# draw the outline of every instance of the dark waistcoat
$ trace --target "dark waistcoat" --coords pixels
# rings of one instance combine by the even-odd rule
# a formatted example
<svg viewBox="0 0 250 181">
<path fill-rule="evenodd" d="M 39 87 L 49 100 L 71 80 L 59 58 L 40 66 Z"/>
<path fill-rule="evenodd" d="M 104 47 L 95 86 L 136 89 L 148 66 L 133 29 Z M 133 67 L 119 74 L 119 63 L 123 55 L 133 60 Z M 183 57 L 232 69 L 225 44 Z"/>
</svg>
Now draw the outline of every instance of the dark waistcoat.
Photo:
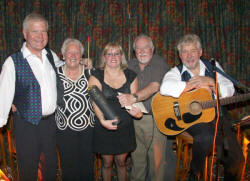
<svg viewBox="0 0 250 181">
<path fill-rule="evenodd" d="M 15 68 L 16 75 L 15 92 L 14 99 L 13 103 L 17 108 L 19 114 L 27 121 L 37 126 L 42 116 L 41 97 L 41 93 L 40 86 L 33 73 L 31 68 L 26 59 L 25 60 L 21 51 L 19 51 L 11 56 L 13 60 Z"/>
<path fill-rule="evenodd" d="M 212 65 L 209 61 L 205 60 L 200 60 L 204 63 L 205 67 L 206 65 L 205 76 L 210 76 L 208 77 L 214 78 L 213 69 L 212 70 Z M 183 81 L 188 81 L 191 77 L 191 76 L 188 71 L 184 71 L 181 75 L 182 82 Z M 183 68 L 183 64 L 178 65 L 177 67 L 181 74 Z"/>
</svg>

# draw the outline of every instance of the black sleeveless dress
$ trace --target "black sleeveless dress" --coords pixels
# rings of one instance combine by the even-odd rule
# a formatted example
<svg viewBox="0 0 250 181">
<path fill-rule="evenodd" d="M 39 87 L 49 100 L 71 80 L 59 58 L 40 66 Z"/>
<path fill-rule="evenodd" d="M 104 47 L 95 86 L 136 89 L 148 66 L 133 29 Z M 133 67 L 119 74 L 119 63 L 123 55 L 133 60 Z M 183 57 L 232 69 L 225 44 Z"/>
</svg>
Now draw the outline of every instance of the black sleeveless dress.
<svg viewBox="0 0 250 181">
<path fill-rule="evenodd" d="M 135 133 L 133 120 L 131 116 L 127 112 L 124 108 L 122 108 L 117 98 L 118 92 L 125 93 L 130 93 L 130 86 L 136 77 L 136 73 L 129 69 L 125 69 L 124 72 L 126 78 L 126 82 L 119 88 L 115 89 L 111 87 L 104 82 L 104 70 L 96 69 L 92 75 L 96 77 L 100 82 L 102 86 L 102 92 L 107 100 L 108 104 L 114 109 L 114 111 L 119 118 L 120 122 L 117 130 L 109 130 L 105 128 L 101 125 L 99 121 L 97 121 L 94 130 L 94 152 L 104 154 L 120 154 L 133 151 L 136 147 Z"/>
</svg>

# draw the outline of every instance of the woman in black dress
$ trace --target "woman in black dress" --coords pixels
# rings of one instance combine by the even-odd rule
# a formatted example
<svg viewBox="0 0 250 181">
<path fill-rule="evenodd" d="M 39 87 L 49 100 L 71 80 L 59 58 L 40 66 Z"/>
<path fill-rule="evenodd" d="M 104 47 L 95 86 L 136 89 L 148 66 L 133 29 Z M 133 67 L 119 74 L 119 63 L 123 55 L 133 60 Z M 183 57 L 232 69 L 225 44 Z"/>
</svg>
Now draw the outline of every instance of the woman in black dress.
<svg viewBox="0 0 250 181">
<path fill-rule="evenodd" d="M 102 92 L 108 103 L 112 107 L 118 118 L 113 120 L 107 120 L 100 109 L 94 104 L 94 109 L 99 121 L 97 121 L 94 131 L 94 151 L 101 154 L 103 162 L 102 172 L 103 180 L 106 181 L 111 181 L 111 177 L 113 161 L 115 161 L 119 181 L 127 181 L 126 166 L 126 158 L 129 152 L 133 151 L 136 147 L 135 134 L 133 120 L 131 115 L 136 117 L 140 111 L 139 109 L 133 107 L 129 110 L 122 108 L 117 97 L 119 93 L 128 93 L 132 94 L 137 92 L 138 88 L 138 80 L 135 72 L 127 68 L 127 64 L 124 53 L 120 45 L 113 43 L 108 43 L 105 47 L 102 53 L 100 69 L 94 71 L 89 80 L 89 85 L 96 85 Z M 119 124 L 117 125 L 111 124 L 119 120 Z"/>
</svg>

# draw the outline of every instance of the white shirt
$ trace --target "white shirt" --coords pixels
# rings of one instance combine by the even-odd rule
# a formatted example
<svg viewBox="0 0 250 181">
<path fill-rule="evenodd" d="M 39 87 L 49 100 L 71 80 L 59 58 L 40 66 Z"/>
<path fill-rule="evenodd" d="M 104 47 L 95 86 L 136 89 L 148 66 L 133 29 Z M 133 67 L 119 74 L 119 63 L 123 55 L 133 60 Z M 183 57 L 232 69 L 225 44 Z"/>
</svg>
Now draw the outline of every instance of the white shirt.
<svg viewBox="0 0 250 181">
<path fill-rule="evenodd" d="M 192 78 L 194 76 L 192 72 L 184 65 L 183 64 L 183 68 L 181 74 L 177 67 L 172 68 L 169 72 L 166 73 L 164 77 L 160 88 L 160 92 L 162 95 L 166 95 L 178 98 L 181 94 L 185 88 L 186 84 L 186 82 L 181 80 L 181 76 L 184 71 L 188 71 Z M 221 97 L 229 97 L 233 95 L 235 90 L 232 82 L 219 73 L 217 73 L 217 78 L 219 86 L 220 94 L 221 92 Z M 205 76 L 205 73 L 206 67 L 202 61 L 200 59 L 200 76 Z M 216 66 L 223 71 L 222 67 L 216 61 Z"/>
<path fill-rule="evenodd" d="M 27 47 L 25 42 L 20 50 L 23 54 L 24 58 L 26 58 L 40 86 L 41 91 L 41 95 L 42 115 L 47 115 L 51 114 L 55 111 L 56 107 L 57 90 L 56 87 L 56 75 L 54 70 L 52 66 L 47 58 L 47 52 L 44 48 L 42 51 L 42 61 L 35 55 L 31 53 Z M 4 126 L 7 122 L 8 117 L 12 102 L 13 102 L 15 91 L 15 86 L 16 76 L 15 67 L 11 56 L 9 56 L 3 65 L 2 70 L 0 76 L 0 127 Z M 52 53 L 56 66 L 60 66 L 62 63 L 54 52 Z"/>
</svg>

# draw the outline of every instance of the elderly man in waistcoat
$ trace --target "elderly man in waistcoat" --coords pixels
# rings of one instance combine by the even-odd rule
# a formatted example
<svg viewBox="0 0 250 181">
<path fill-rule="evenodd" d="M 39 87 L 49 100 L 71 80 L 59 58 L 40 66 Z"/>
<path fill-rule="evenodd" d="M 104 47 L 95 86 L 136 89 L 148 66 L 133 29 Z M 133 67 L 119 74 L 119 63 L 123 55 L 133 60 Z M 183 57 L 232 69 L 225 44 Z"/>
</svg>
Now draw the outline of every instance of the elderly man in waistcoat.
<svg viewBox="0 0 250 181">
<path fill-rule="evenodd" d="M 57 162 L 55 132 L 56 129 L 54 113 L 56 108 L 57 91 L 56 86 L 56 74 L 54 70 L 57 63 L 61 63 L 55 53 L 45 47 L 48 41 L 48 22 L 42 15 L 33 13 L 26 16 L 23 22 L 23 27 L 22 31 L 25 41 L 21 49 L 7 58 L 3 65 L 0 77 L 0 127 L 4 126 L 7 122 L 9 112 L 12 104 L 14 104 L 16 108 L 16 112 L 14 112 L 14 132 L 16 144 L 17 160 L 19 172 L 19 181 L 33 181 L 37 180 L 38 165 L 41 153 L 45 156 L 45 167 L 43 171 L 43 178 L 47 181 L 56 181 L 56 176 Z"/>
<path fill-rule="evenodd" d="M 173 68 L 167 72 L 163 79 L 160 89 L 161 94 L 178 98 L 183 93 L 196 89 L 205 88 L 215 97 L 215 77 L 213 73 L 213 66 L 209 61 L 201 59 L 202 51 L 201 40 L 196 34 L 187 34 L 178 41 L 177 47 L 181 61 L 181 64 Z M 240 179 L 243 163 L 243 157 L 240 145 L 238 143 L 235 134 L 232 132 L 231 125 L 232 118 L 228 114 L 225 108 L 222 108 L 223 118 L 221 114 L 218 126 L 217 140 L 216 148 L 221 148 L 223 150 L 217 149 L 217 162 L 220 160 L 224 167 L 224 180 L 230 180 L 235 181 Z M 194 141 L 192 148 L 192 158 L 188 180 L 192 181 L 201 178 L 204 167 L 206 156 L 211 155 L 215 130 L 215 120 L 212 121 L 213 117 L 209 123 L 202 123 L 196 124 L 185 130 L 193 137 Z M 232 96 L 234 94 L 235 90 L 232 82 L 225 77 L 221 73 L 217 73 L 217 79 L 220 95 L 223 98 Z M 182 119 L 186 121 L 191 122 L 195 120 L 190 116 Z M 223 70 L 219 63 L 215 62 L 217 68 L 223 73 Z"/>
</svg>

